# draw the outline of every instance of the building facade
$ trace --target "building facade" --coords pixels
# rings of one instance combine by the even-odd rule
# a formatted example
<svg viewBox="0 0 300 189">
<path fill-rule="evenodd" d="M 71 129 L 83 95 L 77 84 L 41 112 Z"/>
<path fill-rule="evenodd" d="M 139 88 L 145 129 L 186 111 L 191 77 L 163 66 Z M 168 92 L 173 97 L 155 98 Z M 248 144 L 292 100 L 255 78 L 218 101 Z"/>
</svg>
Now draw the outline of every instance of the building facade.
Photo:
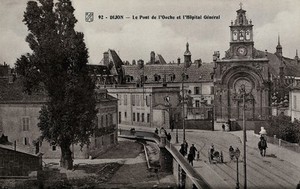
<svg viewBox="0 0 300 189">
<path fill-rule="evenodd" d="M 146 87 L 142 88 L 128 87 L 118 87 L 116 88 L 108 88 L 108 93 L 117 98 L 118 98 L 118 120 L 119 125 L 136 126 L 142 126 L 154 128 L 159 128 L 161 127 L 170 128 L 171 124 L 175 127 L 181 127 L 182 116 L 181 116 L 180 91 L 179 87 Z"/>
<path fill-rule="evenodd" d="M 244 105 L 248 107 L 245 111 L 245 116 L 247 120 L 267 119 L 269 116 L 269 92 L 270 88 L 269 71 L 269 61 L 266 56 L 258 51 L 254 48 L 253 29 L 252 21 L 247 19 L 246 15 L 246 11 L 241 8 L 237 12 L 237 16 L 235 21 L 231 22 L 230 31 L 231 38 L 230 43 L 230 48 L 223 59 L 219 59 L 218 54 L 215 55 L 215 76 L 214 80 L 215 88 L 215 106 L 217 119 L 225 121 L 232 119 L 240 120 L 243 119 L 243 107 Z M 242 102 L 244 98 L 246 102 Z"/>
<path fill-rule="evenodd" d="M 290 102 L 289 107 L 289 111 L 291 118 L 292 121 L 296 120 L 294 119 L 300 120 L 300 78 L 295 78 L 295 80 L 293 84 L 290 89 L 290 98 L 289 96 Z"/>
<path fill-rule="evenodd" d="M 43 93 L 35 93 L 30 95 L 22 93 L 22 83 L 20 79 L 10 81 L 9 77 L 4 76 L 0 80 L 1 89 L 0 90 L 0 135 L 4 135 L 7 136 L 11 146 L 16 145 L 17 150 L 32 154 L 43 153 L 43 158 L 60 158 L 61 151 L 59 147 L 45 141 L 41 141 L 41 133 L 37 125 L 39 121 L 39 116 L 42 105 L 46 102 L 47 98 Z M 99 111 L 97 115 L 97 128 L 94 135 L 91 138 L 91 144 L 82 148 L 78 145 L 73 145 L 71 149 L 75 158 L 88 158 L 92 151 L 96 150 L 100 151 L 104 150 L 117 143 L 117 99 L 114 98 L 108 95 L 106 90 L 97 90 L 97 102 L 96 106 Z"/>
</svg>

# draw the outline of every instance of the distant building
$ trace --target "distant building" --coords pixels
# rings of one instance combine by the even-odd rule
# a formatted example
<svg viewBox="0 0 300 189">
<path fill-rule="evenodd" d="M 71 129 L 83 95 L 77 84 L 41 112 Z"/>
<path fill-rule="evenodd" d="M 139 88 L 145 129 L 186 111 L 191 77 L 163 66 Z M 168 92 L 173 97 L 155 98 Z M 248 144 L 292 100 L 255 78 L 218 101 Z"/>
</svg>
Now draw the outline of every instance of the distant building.
<svg viewBox="0 0 300 189">
<path fill-rule="evenodd" d="M 184 94 L 187 111 L 186 119 L 208 119 L 208 109 L 203 112 L 203 111 L 198 110 L 203 107 L 212 106 L 214 97 L 213 88 L 213 81 L 212 79 L 213 63 L 202 63 L 201 59 L 196 60 L 192 64 L 191 55 L 192 55 L 189 49 L 189 44 L 187 43 L 183 62 L 181 62 L 179 57 L 176 63 L 169 63 L 168 65 L 160 54 L 155 55 L 154 50 L 150 54 L 150 61 L 145 64 L 144 60 L 132 61 L 135 63 L 131 65 L 127 64 L 122 64 L 120 59 L 115 51 L 111 49 L 104 53 L 103 59 L 101 60 L 100 65 L 90 65 L 92 70 L 96 70 L 97 73 L 93 72 L 93 76 L 97 76 L 99 87 L 108 88 L 108 89 L 118 87 L 144 88 L 149 87 L 163 87 L 167 88 L 171 87 L 180 87 L 180 95 Z M 107 54 L 115 55 L 109 59 L 111 67 L 117 67 L 121 65 L 123 73 L 119 75 L 123 76 L 122 82 L 118 82 L 117 80 L 111 78 L 116 78 L 114 75 L 115 71 L 108 68 L 109 73 L 104 73 L 102 67 L 106 65 Z M 182 91 L 182 86 L 184 86 L 184 91 Z M 181 96 L 180 100 L 182 100 Z"/>
<path fill-rule="evenodd" d="M 45 141 L 41 141 L 41 133 L 37 125 L 38 123 L 39 112 L 42 106 L 46 101 L 46 95 L 41 92 L 29 95 L 22 92 L 22 83 L 19 78 L 13 81 L 10 80 L 10 74 L 4 75 L 0 78 L 0 135 L 8 136 L 8 141 L 12 144 L 16 142 L 17 150 L 34 154 L 39 152 L 44 153 L 43 158 L 60 158 L 61 151 L 59 147 Z M 97 90 L 97 103 L 96 105 L 99 110 L 97 117 L 97 124 L 98 128 L 95 130 L 95 134 L 91 138 L 91 143 L 89 147 L 84 147 L 81 152 L 79 145 L 74 145 L 71 149 L 75 158 L 87 158 L 91 153 L 93 151 L 97 149 L 99 151 L 104 150 L 117 143 L 117 99 L 113 98 L 112 96 L 108 95 L 106 89 Z"/>
<path fill-rule="evenodd" d="M 296 120 L 294 119 L 300 120 L 300 78 L 298 77 L 299 78 L 295 78 L 294 82 L 290 88 L 291 90 L 290 89 L 289 100 L 290 98 L 289 106 L 289 110 L 291 118 L 292 121 Z"/>
<path fill-rule="evenodd" d="M 154 127 L 161 127 L 170 128 L 171 124 L 180 128 L 182 124 L 181 108 L 180 99 L 179 95 L 180 91 L 179 87 L 161 87 L 149 86 L 142 88 L 130 87 L 126 87 L 108 88 L 108 92 L 113 96 L 119 99 L 118 106 L 118 117 L 119 125 L 137 126 Z"/>
<path fill-rule="evenodd" d="M 241 8 L 235 12 L 237 12 L 236 20 L 231 22 L 230 29 L 230 48 L 225 53 L 225 57 L 220 60 L 218 51 L 214 56 L 215 65 L 214 72 L 215 100 L 216 116 L 219 121 L 226 121 L 230 119 L 242 120 L 243 116 L 243 109 L 242 94 L 246 94 L 246 104 L 245 117 L 248 122 L 263 120 L 267 120 L 271 114 L 278 114 L 277 108 L 287 114 L 287 108 L 289 103 L 288 86 L 292 84 L 295 77 L 300 77 L 300 67 L 298 53 L 296 52 L 295 58 L 291 59 L 283 56 L 283 49 L 280 43 L 280 39 L 278 36 L 278 43 L 275 54 L 265 51 L 261 51 L 254 48 L 253 25 L 251 20 L 246 17 L 246 11 Z"/>
</svg>

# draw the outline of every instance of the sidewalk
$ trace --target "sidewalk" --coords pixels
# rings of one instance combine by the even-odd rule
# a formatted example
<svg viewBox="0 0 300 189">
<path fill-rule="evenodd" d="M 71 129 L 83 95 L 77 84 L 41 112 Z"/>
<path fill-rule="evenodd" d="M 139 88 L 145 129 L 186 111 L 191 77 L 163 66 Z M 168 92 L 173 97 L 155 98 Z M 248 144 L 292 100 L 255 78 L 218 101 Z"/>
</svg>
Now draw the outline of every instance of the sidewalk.
<svg viewBox="0 0 300 189">
<path fill-rule="evenodd" d="M 280 147 L 280 146 L 268 143 L 267 154 L 274 154 L 278 158 L 291 163 L 296 166 L 300 168 L 300 154 L 291 150 L 289 150 L 283 147 Z M 259 135 L 255 134 L 254 131 L 250 130 L 248 131 L 247 132 L 247 143 L 245 144 L 251 148 L 259 150 L 258 149 Z M 243 131 L 233 131 L 228 133 L 238 136 L 243 142 Z"/>
</svg>

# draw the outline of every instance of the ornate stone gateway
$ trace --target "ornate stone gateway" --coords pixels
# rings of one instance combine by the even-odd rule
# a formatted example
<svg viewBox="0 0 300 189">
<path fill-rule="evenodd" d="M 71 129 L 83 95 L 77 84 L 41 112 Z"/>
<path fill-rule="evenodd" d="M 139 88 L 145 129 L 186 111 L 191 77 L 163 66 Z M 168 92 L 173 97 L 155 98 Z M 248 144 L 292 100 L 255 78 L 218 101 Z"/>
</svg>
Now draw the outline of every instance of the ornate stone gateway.
<svg viewBox="0 0 300 189">
<path fill-rule="evenodd" d="M 265 52 L 258 51 L 254 48 L 253 33 L 253 28 L 252 21 L 246 18 L 246 11 L 241 8 L 237 11 L 236 21 L 232 22 L 230 27 L 231 35 L 230 48 L 227 50 L 224 58 L 220 60 L 218 51 L 214 54 L 215 69 L 214 73 L 215 91 L 215 114 L 217 119 L 226 121 L 230 119 L 242 120 L 243 111 L 243 97 L 245 97 L 245 116 L 247 120 L 263 120 L 269 118 L 269 79 L 268 60 L 265 56 Z"/>
</svg>

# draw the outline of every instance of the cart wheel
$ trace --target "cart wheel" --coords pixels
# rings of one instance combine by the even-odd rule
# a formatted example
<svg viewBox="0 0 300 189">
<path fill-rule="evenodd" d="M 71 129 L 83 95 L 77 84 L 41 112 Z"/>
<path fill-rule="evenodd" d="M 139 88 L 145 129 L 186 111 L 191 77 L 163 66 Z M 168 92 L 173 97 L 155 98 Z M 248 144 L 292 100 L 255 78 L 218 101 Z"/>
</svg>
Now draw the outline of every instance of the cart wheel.
<svg viewBox="0 0 300 189">
<path fill-rule="evenodd" d="M 223 159 L 223 155 L 222 150 L 220 154 L 221 163 L 224 163 Z"/>
</svg>

